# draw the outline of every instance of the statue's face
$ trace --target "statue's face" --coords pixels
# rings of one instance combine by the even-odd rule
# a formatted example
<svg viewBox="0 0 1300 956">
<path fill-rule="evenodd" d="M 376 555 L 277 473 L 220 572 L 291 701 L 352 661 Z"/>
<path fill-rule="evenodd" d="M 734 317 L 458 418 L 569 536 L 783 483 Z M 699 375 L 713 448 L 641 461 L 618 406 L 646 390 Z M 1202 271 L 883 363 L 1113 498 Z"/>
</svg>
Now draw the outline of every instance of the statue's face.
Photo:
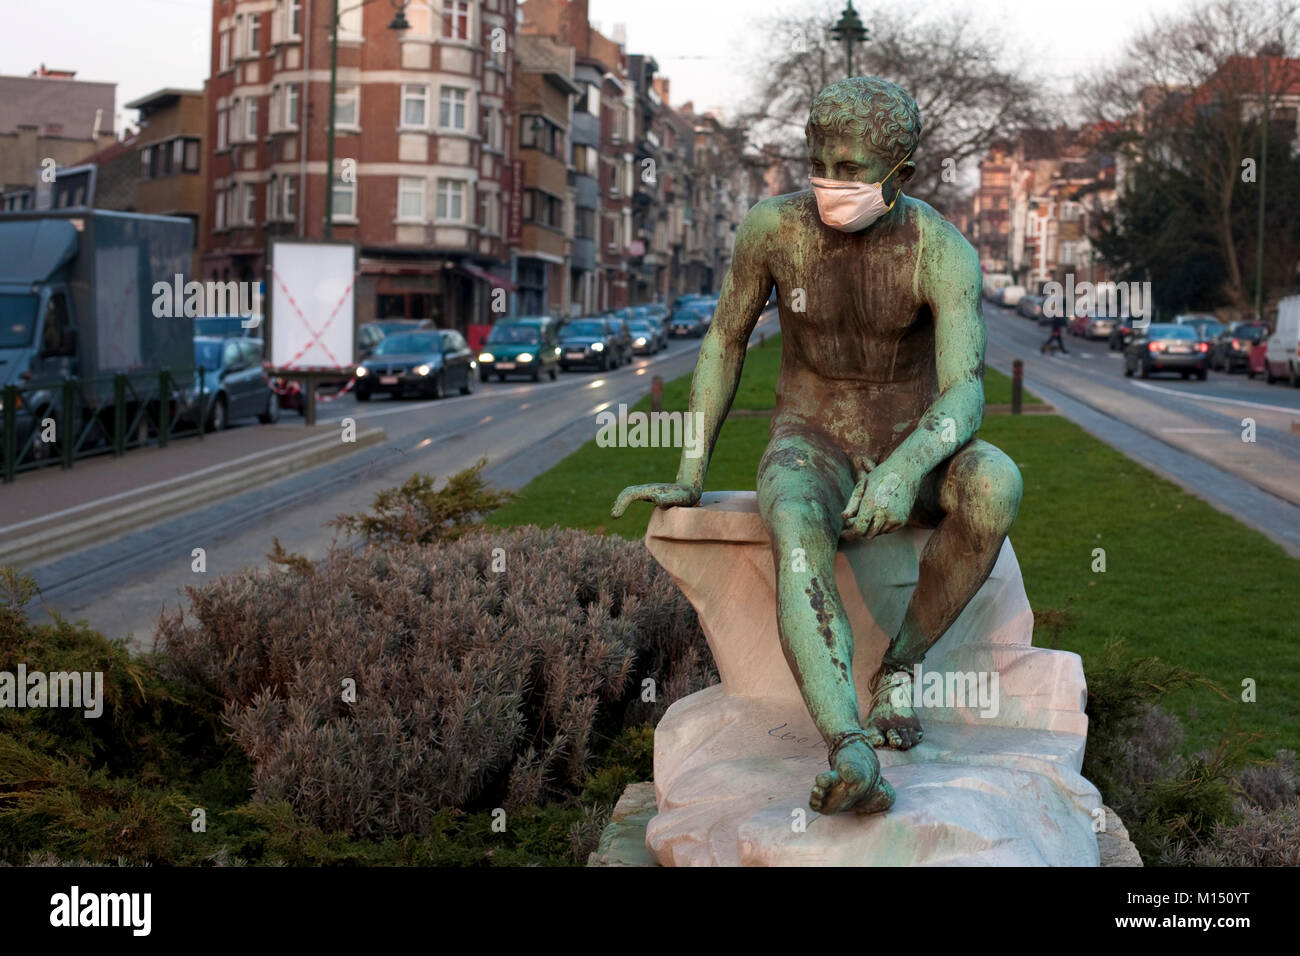
<svg viewBox="0 0 1300 956">
<path fill-rule="evenodd" d="M 810 141 L 809 156 L 812 177 L 870 184 L 880 182 L 892 169 L 895 161 L 877 154 L 869 142 L 861 138 L 849 136 L 815 134 Z M 890 203 L 900 187 L 911 175 L 915 165 L 909 160 L 903 163 L 885 183 L 882 191 L 886 203 Z"/>
</svg>

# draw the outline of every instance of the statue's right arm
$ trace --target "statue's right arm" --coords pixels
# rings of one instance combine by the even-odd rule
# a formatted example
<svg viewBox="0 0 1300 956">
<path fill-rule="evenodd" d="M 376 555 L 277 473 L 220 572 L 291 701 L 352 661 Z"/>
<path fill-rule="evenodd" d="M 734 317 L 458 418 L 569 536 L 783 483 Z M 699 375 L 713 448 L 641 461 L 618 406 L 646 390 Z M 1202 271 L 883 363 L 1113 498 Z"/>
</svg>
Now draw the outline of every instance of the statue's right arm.
<svg viewBox="0 0 1300 956">
<path fill-rule="evenodd" d="M 771 239 L 778 223 L 779 212 L 771 200 L 762 200 L 751 209 L 737 231 L 731 266 L 724 278 L 711 326 L 703 338 L 691 386 L 688 416 L 700 426 L 703 453 L 684 447 L 675 484 L 629 486 L 620 494 L 611 514 L 619 517 L 632 500 L 646 500 L 661 506 L 690 505 L 697 503 L 702 493 L 708 465 L 718 435 L 738 388 L 749 337 L 764 309 L 774 283 L 768 263 Z"/>
</svg>

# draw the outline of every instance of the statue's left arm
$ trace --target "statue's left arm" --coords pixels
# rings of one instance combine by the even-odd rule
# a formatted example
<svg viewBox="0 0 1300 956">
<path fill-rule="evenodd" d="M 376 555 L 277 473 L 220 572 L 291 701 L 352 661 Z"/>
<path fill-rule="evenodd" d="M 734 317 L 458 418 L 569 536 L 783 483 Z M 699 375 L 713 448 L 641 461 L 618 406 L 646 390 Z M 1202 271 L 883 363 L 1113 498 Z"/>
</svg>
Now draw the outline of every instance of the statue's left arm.
<svg viewBox="0 0 1300 956">
<path fill-rule="evenodd" d="M 847 538 L 868 537 L 898 529 L 908 520 L 922 479 L 973 437 L 981 425 L 984 405 L 983 368 L 987 335 L 981 312 L 982 275 L 976 251 L 950 223 L 933 221 L 921 224 L 924 234 L 917 271 L 918 294 L 933 312 L 939 394 L 908 437 L 884 461 L 860 477 L 845 513 Z"/>
</svg>

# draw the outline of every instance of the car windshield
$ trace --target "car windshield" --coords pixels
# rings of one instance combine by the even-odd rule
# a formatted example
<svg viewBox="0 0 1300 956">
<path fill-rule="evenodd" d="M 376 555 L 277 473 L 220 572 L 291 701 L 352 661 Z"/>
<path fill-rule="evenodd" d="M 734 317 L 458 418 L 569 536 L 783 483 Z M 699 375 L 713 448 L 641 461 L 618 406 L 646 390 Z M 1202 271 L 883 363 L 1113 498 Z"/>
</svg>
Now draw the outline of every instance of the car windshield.
<svg viewBox="0 0 1300 956">
<path fill-rule="evenodd" d="M 412 320 L 401 320 L 397 321 L 380 322 L 376 323 L 377 327 L 386 334 L 390 335 L 397 332 L 412 331 L 417 328 L 418 323 Z"/>
<path fill-rule="evenodd" d="M 539 331 L 535 328 L 526 326 L 506 325 L 499 325 L 494 327 L 486 340 L 488 344 L 537 344 L 540 339 Z"/>
<path fill-rule="evenodd" d="M 638 332 L 645 332 L 652 331 L 652 327 L 648 321 L 642 320 L 633 320 L 628 323 L 630 330 Z"/>
<path fill-rule="evenodd" d="M 1202 335 L 1206 337 L 1216 336 L 1223 331 L 1223 325 L 1217 322 L 1205 322 L 1201 323 L 1197 323 L 1196 327 L 1200 330 Z"/>
<path fill-rule="evenodd" d="M 34 333 L 37 307 L 37 297 L 29 294 L 0 294 L 0 348 L 15 348 L 31 345 Z"/>
<path fill-rule="evenodd" d="M 572 323 L 566 327 L 564 331 L 566 336 L 595 336 L 599 337 L 606 334 L 606 328 L 604 323 L 593 321 L 580 321 Z"/>
<path fill-rule="evenodd" d="M 434 333 L 399 333 L 385 338 L 374 350 L 375 355 L 385 355 L 413 353 L 429 353 L 441 351 L 441 335 Z"/>
<path fill-rule="evenodd" d="M 235 337 L 245 335 L 245 329 L 242 323 L 246 320 L 239 317 L 210 317 L 199 317 L 195 319 L 195 334 L 205 336 L 228 337 Z M 252 319 L 249 320 L 251 328 Z"/>
<path fill-rule="evenodd" d="M 221 367 L 222 350 L 224 343 L 220 341 L 203 341 L 195 340 L 194 345 L 194 360 L 197 367 L 207 370 L 215 370 Z"/>
<path fill-rule="evenodd" d="M 1148 331 L 1148 339 L 1171 339 L 1194 340 L 1198 337 L 1195 328 L 1191 326 L 1182 325 L 1152 324 Z"/>
</svg>

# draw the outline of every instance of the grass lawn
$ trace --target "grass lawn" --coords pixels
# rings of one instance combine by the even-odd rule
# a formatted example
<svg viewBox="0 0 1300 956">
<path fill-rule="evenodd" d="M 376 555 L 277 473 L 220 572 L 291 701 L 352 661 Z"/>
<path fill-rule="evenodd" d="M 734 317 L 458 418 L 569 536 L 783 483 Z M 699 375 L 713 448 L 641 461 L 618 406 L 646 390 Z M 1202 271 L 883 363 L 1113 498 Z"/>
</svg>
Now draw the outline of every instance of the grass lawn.
<svg viewBox="0 0 1300 956">
<path fill-rule="evenodd" d="M 1300 564 L 1272 542 L 1159 477 L 1058 416 L 988 416 L 979 434 L 1008 453 L 1019 465 L 1025 482 L 1024 502 L 1011 535 L 1035 612 L 1058 626 L 1037 628 L 1034 643 L 1075 651 L 1088 663 L 1113 636 L 1125 639 L 1130 655 L 1156 657 L 1197 671 L 1224 691 L 1227 700 L 1205 687 L 1179 692 L 1168 704 L 1185 722 L 1187 751 L 1212 746 L 1222 734 L 1234 730 L 1261 734 L 1250 752 L 1264 758 L 1280 748 L 1300 749 L 1300 647 L 1279 608 L 1290 608 L 1300 590 Z M 562 525 L 638 538 L 645 533 L 650 507 L 635 503 L 621 520 L 609 519 L 609 508 L 620 489 L 630 484 L 673 480 L 680 454 L 674 449 L 602 449 L 592 441 L 525 487 L 517 500 L 491 517 L 492 525 Z M 766 418 L 731 417 L 724 426 L 708 476 L 710 490 L 752 490 L 769 423 Z M 735 408 L 771 408 L 772 385 L 779 360 L 779 340 L 769 339 L 765 346 L 751 350 Z M 990 403 L 1009 401 L 1010 379 L 988 369 L 985 396 Z M 665 384 L 665 409 L 684 408 L 690 377 Z M 1241 685 L 1246 677 L 1257 683 L 1257 703 L 1241 702 Z M 1105 550 L 1106 572 L 1092 572 L 1096 547 Z"/>
</svg>

